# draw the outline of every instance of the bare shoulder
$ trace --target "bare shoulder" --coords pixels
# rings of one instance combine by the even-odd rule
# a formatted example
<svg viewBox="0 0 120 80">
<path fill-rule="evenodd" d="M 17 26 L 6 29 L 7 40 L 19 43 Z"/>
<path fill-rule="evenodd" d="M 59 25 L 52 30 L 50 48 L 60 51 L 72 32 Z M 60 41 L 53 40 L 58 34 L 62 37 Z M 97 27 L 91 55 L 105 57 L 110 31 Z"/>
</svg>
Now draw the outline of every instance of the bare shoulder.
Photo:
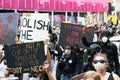
<svg viewBox="0 0 120 80">
<path fill-rule="evenodd" d="M 114 80 L 120 80 L 120 78 L 117 74 L 113 73 Z"/>
</svg>

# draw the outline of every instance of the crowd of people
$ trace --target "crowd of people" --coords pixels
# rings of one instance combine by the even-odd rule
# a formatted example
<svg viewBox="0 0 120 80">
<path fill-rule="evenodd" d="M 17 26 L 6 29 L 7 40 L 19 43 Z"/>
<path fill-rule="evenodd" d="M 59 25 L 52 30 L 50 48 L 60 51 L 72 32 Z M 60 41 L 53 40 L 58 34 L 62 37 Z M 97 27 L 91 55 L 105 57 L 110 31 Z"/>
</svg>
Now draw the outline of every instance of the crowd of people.
<svg viewBox="0 0 120 80">
<path fill-rule="evenodd" d="M 60 59 L 58 61 L 56 72 L 56 76 L 57 80 L 71 80 L 73 76 L 76 76 L 74 75 L 85 73 L 85 72 L 93 70 L 97 72 L 100 77 L 101 80 L 119 80 L 120 72 L 120 66 L 118 57 L 117 46 L 111 42 L 110 42 L 109 38 L 116 35 L 120 35 L 119 32 L 120 31 L 118 27 L 120 26 L 118 25 L 113 26 L 113 24 L 109 25 L 105 23 L 102 25 L 94 25 L 94 32 L 97 36 L 97 40 L 95 40 L 92 42 L 87 41 L 86 36 L 86 31 L 87 27 L 84 27 L 82 33 L 82 41 L 83 45 L 87 47 L 87 56 L 88 60 L 86 64 L 84 61 L 84 54 L 86 49 L 84 48 L 78 48 L 78 46 L 75 46 L 67 45 L 62 49 L 64 49 L 59 52 L 56 48 L 57 52 L 62 54 Z M 108 72 L 109 73 L 112 73 L 109 75 L 113 74 L 113 78 L 112 78 L 101 76 L 103 74 L 98 72 L 95 66 L 96 64 L 94 62 L 94 56 L 97 54 L 103 54 L 107 57 L 104 59 L 106 59 L 105 63 L 109 66 L 103 68 L 107 69 L 102 72 L 104 72 L 105 71 L 107 75 L 104 76 L 109 76 Z M 104 63 L 104 61 L 101 62 L 101 60 L 97 62 Z M 102 65 L 97 65 L 100 66 Z M 104 66 L 103 64 L 102 66 Z M 98 78 L 97 80 L 99 80 Z"/>
<path fill-rule="evenodd" d="M 69 45 L 63 46 L 62 46 L 58 43 L 60 34 L 60 27 L 51 27 L 49 31 L 49 36 L 45 42 L 45 44 L 47 44 L 48 53 L 47 54 L 47 59 L 44 63 L 44 77 L 42 78 L 39 77 L 41 76 L 36 76 L 40 78 L 35 80 L 39 80 L 77 80 L 72 78 L 76 75 L 84 74 L 81 78 L 81 80 L 120 80 L 120 66 L 119 62 L 117 49 L 116 45 L 110 42 L 109 38 L 115 35 L 120 35 L 120 29 L 118 24 L 117 26 L 109 25 L 109 26 L 104 23 L 103 25 L 94 25 L 94 32 L 97 36 L 97 40 L 95 40 L 92 42 L 87 41 L 86 36 L 86 28 L 88 27 L 84 27 L 82 33 L 82 44 L 88 48 L 79 48 L 78 45 L 74 46 Z M 0 80 L 6 80 L 10 77 L 9 68 L 7 68 L 6 61 L 5 61 L 3 53 L 4 53 L 4 51 L 1 47 L 0 53 L 0 71 L 3 71 L 1 72 L 0 73 Z M 54 68 L 55 61 L 57 61 L 56 71 L 55 75 L 56 76 L 52 75 Z M 19 36 L 17 36 L 18 38 L 16 43 L 20 43 L 17 41 L 19 40 Z M 3 63 L 4 65 L 4 69 L 2 68 L 1 67 Z M 85 60 L 87 57 L 87 62 L 85 62 Z M 85 53 L 87 53 L 86 57 L 85 54 Z"/>
</svg>

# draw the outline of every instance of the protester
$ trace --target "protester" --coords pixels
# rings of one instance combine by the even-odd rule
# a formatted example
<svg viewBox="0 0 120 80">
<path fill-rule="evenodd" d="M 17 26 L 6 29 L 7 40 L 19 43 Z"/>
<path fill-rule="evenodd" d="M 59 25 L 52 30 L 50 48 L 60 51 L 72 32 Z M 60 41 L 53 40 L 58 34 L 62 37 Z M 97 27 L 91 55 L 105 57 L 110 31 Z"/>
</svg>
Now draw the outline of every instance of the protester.
<svg viewBox="0 0 120 80">
<path fill-rule="evenodd" d="M 83 68 L 83 72 L 89 71 L 90 70 L 94 70 L 93 66 L 92 65 L 93 58 L 95 54 L 100 54 L 102 50 L 102 48 L 97 44 L 91 44 L 90 47 L 87 52 L 88 57 L 88 61 L 87 64 L 85 64 Z"/>
<path fill-rule="evenodd" d="M 56 76 L 57 80 L 61 80 L 60 79 L 62 72 L 59 68 L 59 63 L 63 54 L 64 50 L 64 49 L 61 45 L 57 44 L 56 47 L 55 51 L 56 50 L 58 53 L 57 58 L 56 62 L 57 60 L 56 72 Z"/>
<path fill-rule="evenodd" d="M 39 77 L 39 80 L 56 80 L 56 79 L 52 74 L 50 68 L 51 70 L 51 65 L 50 67 L 51 63 L 51 55 L 49 49 L 49 39 L 46 39 L 44 42 L 45 46 L 45 50 L 47 59 L 45 61 L 43 64 L 43 71 L 41 72 L 36 73 L 31 76 L 36 77 L 37 80 Z M 34 78 L 31 78 L 31 80 L 34 80 Z"/>
<path fill-rule="evenodd" d="M 42 80 L 56 80 L 56 78 L 52 75 L 51 70 L 51 56 L 49 46 L 50 42 L 49 44 L 49 39 L 46 39 L 44 42 L 45 46 L 46 45 L 45 47 L 46 51 L 45 49 L 47 59 L 46 59 L 44 63 L 44 68 L 43 66 L 44 70 L 44 71 L 42 75 L 43 75 L 43 77 L 39 79 Z M 45 73 L 44 74 L 44 72 L 45 72 Z"/>
<path fill-rule="evenodd" d="M 76 60 L 76 56 L 75 58 L 73 51 L 74 52 L 73 48 L 71 46 L 67 45 L 65 48 L 64 54 L 63 55 L 61 59 L 58 63 L 58 69 L 62 72 L 61 75 L 61 80 L 71 80 L 71 79 L 76 73 L 75 74 L 76 69 L 75 71 L 77 62 Z"/>
<path fill-rule="evenodd" d="M 101 30 L 105 30 L 107 25 L 105 21 L 101 27 Z"/>
<path fill-rule="evenodd" d="M 110 30 L 104 30 L 99 33 L 101 33 L 100 40 L 98 40 L 95 42 L 91 42 L 87 41 L 86 36 L 85 38 L 86 28 L 83 28 L 82 37 L 82 41 L 85 46 L 90 47 L 90 45 L 96 43 L 94 44 L 99 44 L 101 46 L 103 54 L 104 53 L 106 53 L 108 59 L 109 65 L 110 67 L 108 71 L 111 72 L 112 71 L 119 75 L 120 77 L 119 65 L 118 54 L 117 50 L 117 46 L 115 44 L 111 43 L 109 39 L 111 35 L 109 31 Z"/>
<path fill-rule="evenodd" d="M 102 80 L 120 80 L 119 76 L 114 73 L 115 72 L 109 72 L 111 73 L 107 72 L 107 69 L 109 65 L 106 55 L 102 53 L 103 54 L 96 54 L 93 59 L 93 62 L 92 63 L 96 71 L 99 75 L 101 79 Z"/>
<path fill-rule="evenodd" d="M 20 40 L 20 35 L 16 35 L 15 40 L 15 44 L 20 44 L 21 43 Z"/>
<path fill-rule="evenodd" d="M 57 35 L 52 33 L 51 35 L 50 33 L 50 41 L 49 48 L 51 56 L 51 71 L 52 73 L 55 66 L 54 63 L 55 65 L 55 60 L 56 56 L 58 53 L 59 52 L 55 52 L 56 44 L 57 39 Z"/>
<path fill-rule="evenodd" d="M 44 62 L 43 67 L 44 68 L 42 72 L 42 74 L 44 77 L 41 78 L 39 77 L 39 74 L 41 74 L 41 72 L 39 72 L 39 74 L 38 73 L 34 73 L 35 75 L 33 76 L 34 78 L 32 78 L 32 80 L 34 79 L 34 80 L 36 80 L 36 79 L 40 79 L 40 80 L 56 80 L 51 73 L 50 71 L 51 56 L 48 48 L 48 46 L 46 46 L 46 57 L 47 57 L 46 61 Z M 13 79 L 14 78 L 14 76 L 11 77 L 11 76 L 10 76 L 11 74 L 9 73 L 9 70 L 5 64 L 5 67 L 3 65 L 1 66 L 1 64 L 0 64 L 0 80 L 15 80 Z M 2 52 L 0 53 L 0 59 L 4 65 L 5 62 L 3 62 L 4 61 L 4 57 L 3 57 L 3 50 L 1 50 L 1 49 L 3 49 L 3 46 L 2 47 L 0 46 L 0 51 Z M 19 78 L 17 77 L 17 80 L 19 79 L 19 80 L 23 80 L 22 78 L 23 78 L 23 76 L 19 76 Z M 48 43 L 48 40 L 45 40 L 44 44 L 46 45 L 50 44 Z M 27 79 L 29 78 L 29 74 Z M 31 74 L 31 73 L 30 73 Z M 14 75 L 14 74 L 13 74 Z M 15 79 L 16 80 L 16 79 Z"/>
<path fill-rule="evenodd" d="M 83 76 L 83 80 L 101 80 L 101 79 L 97 72 L 93 71 L 89 71 L 85 72 Z"/>
<path fill-rule="evenodd" d="M 28 76 L 30 77 L 29 80 L 56 80 L 56 79 L 52 74 L 50 70 L 50 62 L 47 58 L 47 61 L 46 59 L 43 65 L 43 71 L 35 73 L 30 73 Z M 26 80 L 26 79 L 25 78 L 25 80 Z"/>
<path fill-rule="evenodd" d="M 77 45 L 75 48 L 74 46 L 74 53 L 76 57 L 77 64 L 76 65 L 76 72 L 77 74 L 81 74 L 83 70 L 84 60 L 83 56 L 84 52 L 84 49 L 83 48 L 79 48 Z"/>
<path fill-rule="evenodd" d="M 7 67 L 4 73 L 4 77 L 0 79 L 1 80 L 9 80 L 10 78 L 10 69 L 8 68 Z"/>
<path fill-rule="evenodd" d="M 4 73 L 7 67 L 6 62 L 6 60 L 4 58 L 4 54 L 5 56 L 3 48 L 4 45 L 0 45 L 0 78 L 3 78 L 4 77 Z"/>
<path fill-rule="evenodd" d="M 51 66 L 50 64 L 51 67 L 50 72 L 51 70 L 52 74 L 56 73 L 57 74 L 53 76 L 56 76 L 57 80 L 59 80 L 61 72 L 60 74 L 60 72 L 58 68 L 57 67 L 57 61 L 59 61 L 61 56 L 62 56 L 62 54 L 64 50 L 60 48 L 63 48 L 58 44 L 57 40 L 58 38 L 56 34 L 54 32 L 53 34 L 51 29 L 50 28 L 49 35 L 50 33 L 49 38 L 47 42 L 48 42 L 48 48 L 50 52 L 51 58 Z M 56 68 L 56 71 L 53 69 Z"/>
<path fill-rule="evenodd" d="M 44 63 L 44 69 L 49 79 L 47 80 L 56 80 L 50 71 L 50 62 L 46 60 Z M 45 78 L 44 80 L 46 80 Z"/>
</svg>

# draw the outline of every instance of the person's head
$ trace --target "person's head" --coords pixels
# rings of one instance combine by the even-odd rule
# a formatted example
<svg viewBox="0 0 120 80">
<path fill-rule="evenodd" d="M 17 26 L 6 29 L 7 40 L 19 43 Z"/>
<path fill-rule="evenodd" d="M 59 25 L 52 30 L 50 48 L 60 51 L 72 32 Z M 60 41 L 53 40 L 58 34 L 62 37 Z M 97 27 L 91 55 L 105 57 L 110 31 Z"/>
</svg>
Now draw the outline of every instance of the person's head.
<svg viewBox="0 0 120 80">
<path fill-rule="evenodd" d="M 104 21 L 103 26 L 106 26 L 106 22 L 105 23 Z"/>
<path fill-rule="evenodd" d="M 80 49 L 77 44 L 74 48 L 74 53 L 80 53 Z"/>
<path fill-rule="evenodd" d="M 69 45 L 68 44 L 65 48 L 65 52 L 66 56 L 70 56 L 72 54 L 73 50 L 71 46 Z"/>
<path fill-rule="evenodd" d="M 102 53 L 103 54 L 98 54 L 94 55 L 93 62 L 92 63 L 94 67 L 97 72 L 102 72 L 106 71 L 106 70 L 108 67 L 108 61 L 106 55 Z"/>
<path fill-rule="evenodd" d="M 91 44 L 89 50 L 93 53 L 101 53 L 102 49 L 100 46 L 101 45 L 95 44 Z"/>
<path fill-rule="evenodd" d="M 15 43 L 20 43 L 20 35 L 16 35 L 15 39 Z"/>
<path fill-rule="evenodd" d="M 9 77 L 10 75 L 10 69 L 8 68 L 6 68 L 5 73 L 4 72 L 5 77 Z"/>
<path fill-rule="evenodd" d="M 83 80 L 101 80 L 100 77 L 97 72 L 93 71 L 89 71 L 85 72 L 85 73 L 83 77 Z"/>
<path fill-rule="evenodd" d="M 55 43 L 57 40 L 58 39 L 56 34 L 54 33 L 53 32 L 50 36 L 50 42 L 51 42 Z"/>
<path fill-rule="evenodd" d="M 103 43 L 107 43 L 108 42 L 110 37 L 111 37 L 111 34 L 109 30 L 106 29 L 100 32 L 101 34 L 101 38 Z"/>
</svg>

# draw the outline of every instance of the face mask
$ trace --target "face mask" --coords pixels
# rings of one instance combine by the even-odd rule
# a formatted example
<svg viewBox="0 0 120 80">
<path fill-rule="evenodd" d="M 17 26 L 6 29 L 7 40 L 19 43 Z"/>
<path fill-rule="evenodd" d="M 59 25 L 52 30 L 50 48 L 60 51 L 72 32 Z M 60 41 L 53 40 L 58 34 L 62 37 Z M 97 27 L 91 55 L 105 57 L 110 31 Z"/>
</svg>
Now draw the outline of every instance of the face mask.
<svg viewBox="0 0 120 80">
<path fill-rule="evenodd" d="M 71 55 L 71 50 L 66 49 L 65 52 L 65 54 L 69 55 L 70 53 Z"/>
<path fill-rule="evenodd" d="M 105 65 L 103 63 L 97 62 L 99 63 L 94 64 L 94 66 L 96 70 L 100 69 L 104 70 L 105 69 Z"/>
<path fill-rule="evenodd" d="M 106 37 L 102 37 L 103 44 L 104 42 L 105 44 L 108 40 L 108 38 Z"/>
</svg>

